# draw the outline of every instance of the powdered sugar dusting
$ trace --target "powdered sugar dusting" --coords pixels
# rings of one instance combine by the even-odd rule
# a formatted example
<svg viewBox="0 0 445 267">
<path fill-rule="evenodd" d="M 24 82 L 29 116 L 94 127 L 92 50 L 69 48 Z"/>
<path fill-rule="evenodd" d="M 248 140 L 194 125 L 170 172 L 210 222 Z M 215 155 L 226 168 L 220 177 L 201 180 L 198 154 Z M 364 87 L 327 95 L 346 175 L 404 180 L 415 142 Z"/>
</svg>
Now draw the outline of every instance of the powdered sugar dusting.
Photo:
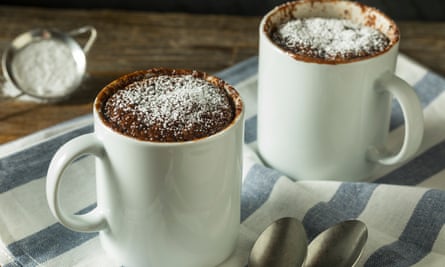
<svg viewBox="0 0 445 267">
<path fill-rule="evenodd" d="M 233 120 L 234 112 L 224 88 L 220 88 L 207 81 L 192 75 L 161 75 L 137 81 L 128 85 L 123 89 L 118 91 L 109 98 L 105 106 L 105 115 L 112 124 L 115 129 L 125 134 L 145 140 L 166 142 L 173 141 L 187 141 L 211 135 L 226 127 Z"/>
<path fill-rule="evenodd" d="M 69 47 L 60 41 L 49 39 L 44 39 L 30 44 L 24 47 L 14 58 L 12 62 L 12 69 L 17 82 L 22 90 L 33 95 L 44 97 L 57 97 L 66 95 L 78 78 L 77 65 L 72 55 Z"/>
<path fill-rule="evenodd" d="M 279 26 L 272 34 L 272 40 L 285 49 L 297 54 L 328 60 L 345 59 L 372 55 L 385 50 L 389 43 L 389 38 L 379 31 L 370 27 L 354 23 L 349 20 L 326 18 L 306 18 L 291 20 Z"/>
</svg>

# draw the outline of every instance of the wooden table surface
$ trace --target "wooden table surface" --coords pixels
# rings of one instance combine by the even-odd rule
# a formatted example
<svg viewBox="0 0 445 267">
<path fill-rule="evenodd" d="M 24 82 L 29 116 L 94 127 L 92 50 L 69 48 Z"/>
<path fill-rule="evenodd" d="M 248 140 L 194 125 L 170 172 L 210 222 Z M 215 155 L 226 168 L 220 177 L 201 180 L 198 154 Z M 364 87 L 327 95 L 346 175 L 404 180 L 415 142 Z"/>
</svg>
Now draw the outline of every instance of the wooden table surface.
<svg viewBox="0 0 445 267">
<path fill-rule="evenodd" d="M 80 89 L 69 99 L 59 103 L 45 104 L 27 101 L 2 101 L 0 108 L 0 145 L 69 119 L 91 112 L 95 95 L 107 83 L 124 74 L 137 70 L 158 67 L 189 68 L 214 73 L 257 54 L 258 44 L 258 27 L 261 17 L 251 17 L 216 15 L 203 15 L 172 13 L 161 13 L 100 10 L 71 10 L 11 7 L 0 6 L 0 52 L 4 51 L 9 44 L 17 35 L 35 28 L 55 28 L 65 32 L 86 25 L 93 25 L 98 30 L 98 37 L 87 57 L 87 77 Z M 398 21 L 402 36 L 400 51 L 432 70 L 445 76 L 445 22 L 432 22 Z M 85 38 L 78 38 L 81 44 Z"/>
</svg>

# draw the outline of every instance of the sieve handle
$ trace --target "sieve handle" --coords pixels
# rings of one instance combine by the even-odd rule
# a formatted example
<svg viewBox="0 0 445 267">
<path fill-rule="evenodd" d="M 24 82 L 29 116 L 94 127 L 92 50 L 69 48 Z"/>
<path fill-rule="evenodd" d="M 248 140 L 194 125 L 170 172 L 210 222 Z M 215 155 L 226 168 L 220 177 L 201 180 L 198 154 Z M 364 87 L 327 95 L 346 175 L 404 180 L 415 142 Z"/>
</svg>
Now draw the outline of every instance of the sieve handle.
<svg viewBox="0 0 445 267">
<path fill-rule="evenodd" d="M 70 31 L 68 34 L 74 37 L 75 36 L 87 33 L 91 34 L 90 35 L 88 40 L 86 43 L 83 48 L 84 53 L 87 54 L 95 41 L 97 37 L 97 33 L 96 29 L 92 26 L 86 26 Z"/>
</svg>

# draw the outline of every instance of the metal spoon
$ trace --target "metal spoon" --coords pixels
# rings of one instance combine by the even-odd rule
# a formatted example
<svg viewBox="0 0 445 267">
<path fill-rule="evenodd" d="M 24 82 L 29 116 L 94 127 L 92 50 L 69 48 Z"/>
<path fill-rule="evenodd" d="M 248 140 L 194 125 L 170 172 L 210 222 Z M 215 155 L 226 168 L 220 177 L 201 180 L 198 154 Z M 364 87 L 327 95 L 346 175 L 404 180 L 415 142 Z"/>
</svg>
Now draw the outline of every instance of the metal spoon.
<svg viewBox="0 0 445 267">
<path fill-rule="evenodd" d="M 256 241 L 251 251 L 248 262 L 248 267 L 292 267 L 301 266 L 306 258 L 307 248 L 307 239 L 305 230 L 301 222 L 295 218 L 284 217 L 278 220 L 269 225 L 260 235 Z"/>
<path fill-rule="evenodd" d="M 304 267 L 322 267 L 326 266 L 330 267 L 334 266 L 339 267 L 351 267 L 358 261 L 368 237 L 368 233 L 366 225 L 362 222 L 357 220 L 347 220 L 339 223 L 329 228 L 321 233 L 309 244 L 308 253 Z"/>
</svg>

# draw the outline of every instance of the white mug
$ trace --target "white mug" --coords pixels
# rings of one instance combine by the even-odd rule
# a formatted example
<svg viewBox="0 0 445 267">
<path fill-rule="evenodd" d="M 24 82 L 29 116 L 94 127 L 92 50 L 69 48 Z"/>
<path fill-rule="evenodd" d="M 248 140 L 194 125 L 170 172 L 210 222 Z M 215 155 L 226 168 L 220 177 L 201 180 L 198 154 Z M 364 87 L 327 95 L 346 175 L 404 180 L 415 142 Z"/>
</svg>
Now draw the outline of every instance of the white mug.
<svg viewBox="0 0 445 267">
<path fill-rule="evenodd" d="M 423 136 L 423 114 L 417 95 L 407 83 L 394 75 L 399 43 L 399 32 L 396 24 L 389 18 L 378 10 L 350 1 L 308 1 L 304 0 L 284 4 L 273 9 L 262 19 L 259 29 L 260 41 L 259 45 L 258 108 L 258 147 L 260 154 L 266 163 L 288 175 L 296 179 L 357 181 L 370 177 L 378 166 L 395 164 L 406 160 L 418 150 Z M 272 42 L 269 33 L 274 27 L 292 18 L 303 18 L 305 17 L 324 17 L 346 19 L 366 25 L 372 25 L 389 37 L 392 43 L 384 52 L 376 55 L 333 64 L 287 52 Z M 392 96 L 398 101 L 402 109 L 405 122 L 405 133 L 402 148 L 396 153 L 390 153 L 384 148 L 389 130 Z"/>
<path fill-rule="evenodd" d="M 205 76 L 207 80 L 224 87 L 231 97 L 236 111 L 235 117 L 229 126 L 213 135 L 192 141 L 167 143 L 144 141 L 118 133 L 105 124 L 101 114 L 101 104 L 108 93 L 146 75 L 150 70 L 127 75 L 109 84 L 97 95 L 94 106 L 94 133 L 84 135 L 71 140 L 59 149 L 52 160 L 48 171 L 46 188 L 49 207 L 56 218 L 66 227 L 75 231 L 86 232 L 98 231 L 102 247 L 117 263 L 125 266 L 174 267 L 202 267 L 215 266 L 229 256 L 234 250 L 239 231 L 240 217 L 240 200 L 242 169 L 242 150 L 244 125 L 243 120 L 243 105 L 240 97 L 233 87 L 219 79 L 209 75 Z M 74 160 L 84 154 L 93 154 L 96 158 L 96 181 L 97 207 L 86 215 L 76 215 L 65 212 L 59 201 L 59 187 L 64 169 Z"/>
</svg>

